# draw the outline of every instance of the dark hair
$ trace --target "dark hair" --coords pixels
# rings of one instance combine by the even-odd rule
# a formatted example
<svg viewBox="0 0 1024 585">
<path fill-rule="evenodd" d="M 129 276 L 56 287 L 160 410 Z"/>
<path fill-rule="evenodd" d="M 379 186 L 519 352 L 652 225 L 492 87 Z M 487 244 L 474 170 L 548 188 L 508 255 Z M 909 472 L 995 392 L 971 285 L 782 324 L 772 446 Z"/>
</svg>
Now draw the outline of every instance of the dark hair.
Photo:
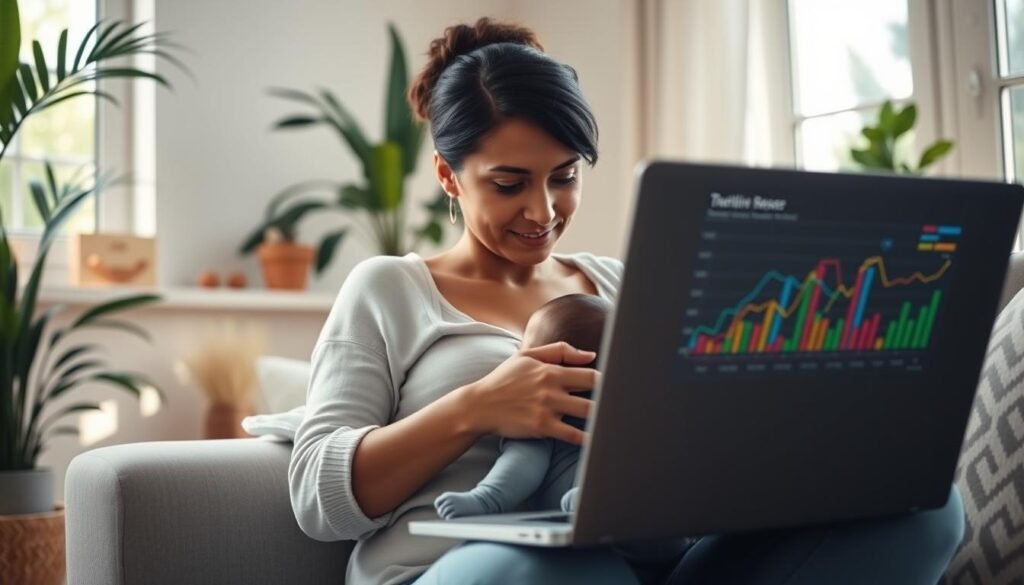
<svg viewBox="0 0 1024 585">
<path fill-rule="evenodd" d="M 435 39 L 430 45 L 428 63 L 411 84 L 407 97 L 418 119 L 429 121 L 435 148 L 453 170 L 461 170 L 465 157 L 475 151 L 482 136 L 506 119 L 517 118 L 536 124 L 558 141 L 579 154 L 591 165 L 596 164 L 598 131 L 596 121 L 580 90 L 576 70 L 547 56 L 534 32 L 526 28 L 494 22 L 482 17 L 474 26 L 460 25 L 447 28 L 442 38 Z"/>
<path fill-rule="evenodd" d="M 537 310 L 540 318 L 536 343 L 542 345 L 559 341 L 564 341 L 576 348 L 586 351 L 599 352 L 606 318 L 612 306 L 610 302 L 598 296 L 576 293 L 559 297 L 547 303 Z"/>
</svg>

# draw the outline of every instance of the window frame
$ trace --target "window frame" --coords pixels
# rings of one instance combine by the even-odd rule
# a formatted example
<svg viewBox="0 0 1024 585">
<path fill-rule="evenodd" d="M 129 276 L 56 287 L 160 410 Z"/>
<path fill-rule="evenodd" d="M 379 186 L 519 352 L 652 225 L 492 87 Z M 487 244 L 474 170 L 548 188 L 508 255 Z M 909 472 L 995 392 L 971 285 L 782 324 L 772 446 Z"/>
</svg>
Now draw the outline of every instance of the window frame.
<svg viewBox="0 0 1024 585">
<path fill-rule="evenodd" d="M 119 97 L 120 106 L 116 106 L 105 100 L 96 100 L 95 159 L 96 168 L 101 172 L 108 170 L 131 178 L 124 184 L 105 189 L 98 195 L 95 223 L 97 233 L 155 234 L 155 189 L 153 185 L 155 153 L 155 144 L 153 131 L 155 115 L 155 89 L 132 80 L 97 80 L 97 88 Z M 146 21 L 150 24 L 139 31 L 152 30 L 155 14 L 155 0 L 97 0 L 97 17 L 106 21 L 121 20 L 129 22 Z M 43 286 L 69 286 L 70 262 L 68 255 L 68 236 L 56 237 L 50 250 L 43 276 Z M 35 257 L 41 233 L 15 229 L 8 238 L 23 264 Z M 153 67 L 156 58 L 148 56 L 133 57 L 133 64 Z"/>
<path fill-rule="evenodd" d="M 944 133 L 939 101 L 938 79 L 936 75 L 937 61 L 935 55 L 936 37 L 934 23 L 935 18 L 933 4 L 928 0 L 907 0 L 908 36 L 908 48 L 911 64 L 913 91 L 909 98 L 894 100 L 894 104 L 913 101 L 918 106 L 918 116 L 915 131 L 919 144 L 930 144 Z M 787 135 L 779 144 L 785 145 L 786 149 L 778 158 L 784 161 L 792 161 L 796 167 L 802 168 L 803 162 L 799 136 L 801 125 L 808 120 L 823 118 L 846 112 L 862 112 L 876 110 L 882 105 L 882 101 L 866 103 L 854 107 L 807 115 L 800 114 L 797 110 L 797 89 L 799 81 L 796 64 L 797 52 L 793 37 L 793 16 L 789 0 L 775 0 L 777 10 L 783 14 L 782 40 L 785 48 L 785 68 L 788 78 L 784 89 L 788 96 L 788 110 L 780 113 L 787 121 Z M 950 172 L 945 161 L 936 165 L 936 173 L 941 174 Z"/>
</svg>

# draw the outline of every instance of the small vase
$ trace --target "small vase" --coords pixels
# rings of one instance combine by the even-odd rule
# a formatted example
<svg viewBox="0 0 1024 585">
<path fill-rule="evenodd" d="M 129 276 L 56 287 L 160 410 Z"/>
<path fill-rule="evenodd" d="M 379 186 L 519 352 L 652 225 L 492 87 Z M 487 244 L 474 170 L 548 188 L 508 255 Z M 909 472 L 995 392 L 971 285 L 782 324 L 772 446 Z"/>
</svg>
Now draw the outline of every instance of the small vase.
<svg viewBox="0 0 1024 585">
<path fill-rule="evenodd" d="M 261 264 L 265 286 L 270 289 L 301 290 L 306 289 L 309 272 L 314 256 L 314 250 L 311 246 L 300 245 L 290 242 L 261 243 L 257 253 Z"/>
<path fill-rule="evenodd" d="M 208 407 L 206 415 L 204 431 L 204 439 L 225 439 L 244 438 L 249 436 L 241 427 L 242 419 L 254 413 L 251 406 L 245 406 L 222 403 L 211 403 Z"/>
<path fill-rule="evenodd" d="M 0 577 L 4 583 L 23 585 L 60 585 L 64 583 L 66 570 L 65 551 L 65 513 L 62 505 L 55 506 L 51 503 L 47 512 L 39 514 L 9 515 L 0 515 Z"/>
</svg>

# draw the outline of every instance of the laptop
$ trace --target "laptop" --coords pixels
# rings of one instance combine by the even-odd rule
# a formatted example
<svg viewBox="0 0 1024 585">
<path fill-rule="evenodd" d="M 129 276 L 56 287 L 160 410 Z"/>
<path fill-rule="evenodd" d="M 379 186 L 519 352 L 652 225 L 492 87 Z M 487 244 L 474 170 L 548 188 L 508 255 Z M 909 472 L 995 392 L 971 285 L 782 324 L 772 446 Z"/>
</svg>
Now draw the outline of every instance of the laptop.
<svg viewBox="0 0 1024 585">
<path fill-rule="evenodd" d="M 603 372 L 576 477 L 580 490 L 576 513 L 530 512 L 409 523 L 411 534 L 549 546 L 585 546 L 640 539 L 739 532 L 849 520 L 941 507 L 947 500 L 1022 208 L 1024 189 L 1020 185 L 885 175 L 819 173 L 656 162 L 640 169 L 624 275 L 617 304 L 605 327 L 598 368 Z"/>
</svg>

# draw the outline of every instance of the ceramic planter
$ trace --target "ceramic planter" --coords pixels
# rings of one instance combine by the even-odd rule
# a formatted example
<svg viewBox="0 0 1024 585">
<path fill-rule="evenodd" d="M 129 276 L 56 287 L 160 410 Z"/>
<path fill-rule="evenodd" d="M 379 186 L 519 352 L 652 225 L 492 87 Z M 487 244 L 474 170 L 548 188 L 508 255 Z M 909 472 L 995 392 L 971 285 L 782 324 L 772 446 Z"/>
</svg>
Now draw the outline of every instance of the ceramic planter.
<svg viewBox="0 0 1024 585">
<path fill-rule="evenodd" d="M 258 249 L 257 254 L 261 264 L 265 285 L 268 289 L 302 290 L 306 288 L 309 273 L 315 253 L 313 247 L 287 242 L 262 243 Z"/>
</svg>

